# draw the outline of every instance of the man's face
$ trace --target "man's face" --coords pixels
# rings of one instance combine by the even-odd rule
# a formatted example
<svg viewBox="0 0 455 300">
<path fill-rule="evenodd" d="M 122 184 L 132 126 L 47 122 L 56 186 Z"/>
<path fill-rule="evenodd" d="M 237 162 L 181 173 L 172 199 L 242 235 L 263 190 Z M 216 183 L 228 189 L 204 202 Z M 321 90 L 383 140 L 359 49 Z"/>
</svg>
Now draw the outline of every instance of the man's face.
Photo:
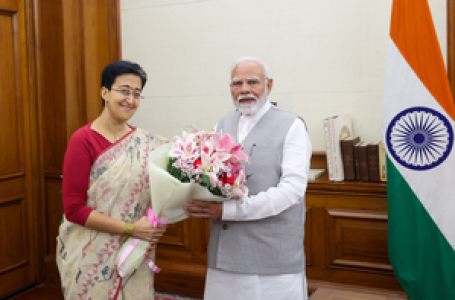
<svg viewBox="0 0 455 300">
<path fill-rule="evenodd" d="M 230 86 L 234 104 L 242 114 L 249 115 L 253 114 L 265 104 L 269 92 L 270 92 L 272 81 L 265 78 L 263 66 L 257 62 L 248 61 L 242 62 L 237 65 L 232 72 L 231 80 L 232 79 Z"/>
</svg>

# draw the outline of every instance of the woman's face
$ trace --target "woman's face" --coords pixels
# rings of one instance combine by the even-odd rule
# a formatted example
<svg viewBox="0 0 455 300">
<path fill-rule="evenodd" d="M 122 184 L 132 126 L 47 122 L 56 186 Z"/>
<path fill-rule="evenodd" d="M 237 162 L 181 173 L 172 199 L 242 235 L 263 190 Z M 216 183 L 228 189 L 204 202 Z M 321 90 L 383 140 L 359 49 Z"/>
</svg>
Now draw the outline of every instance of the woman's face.
<svg viewBox="0 0 455 300">
<path fill-rule="evenodd" d="M 124 74 L 117 77 L 110 90 L 103 87 L 101 90 L 101 95 L 105 102 L 105 108 L 108 112 L 110 116 L 119 121 L 125 122 L 133 116 L 140 104 L 140 99 L 142 88 L 142 83 L 140 77 L 134 74 Z"/>
</svg>

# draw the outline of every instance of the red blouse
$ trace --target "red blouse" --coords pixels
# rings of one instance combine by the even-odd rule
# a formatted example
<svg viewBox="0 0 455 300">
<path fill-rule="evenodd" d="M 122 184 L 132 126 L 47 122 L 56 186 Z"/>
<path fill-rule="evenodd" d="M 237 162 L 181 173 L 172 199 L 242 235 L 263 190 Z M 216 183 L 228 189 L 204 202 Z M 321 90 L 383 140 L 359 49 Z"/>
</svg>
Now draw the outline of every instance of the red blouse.
<svg viewBox="0 0 455 300">
<path fill-rule="evenodd" d="M 63 207 L 65 216 L 67 220 L 84 226 L 93 208 L 86 206 L 87 198 L 87 191 L 89 187 L 90 173 L 91 167 L 98 157 L 108 148 L 114 144 L 112 143 L 99 133 L 91 129 L 91 122 L 76 131 L 71 137 L 68 144 L 64 160 L 63 171 Z"/>
</svg>

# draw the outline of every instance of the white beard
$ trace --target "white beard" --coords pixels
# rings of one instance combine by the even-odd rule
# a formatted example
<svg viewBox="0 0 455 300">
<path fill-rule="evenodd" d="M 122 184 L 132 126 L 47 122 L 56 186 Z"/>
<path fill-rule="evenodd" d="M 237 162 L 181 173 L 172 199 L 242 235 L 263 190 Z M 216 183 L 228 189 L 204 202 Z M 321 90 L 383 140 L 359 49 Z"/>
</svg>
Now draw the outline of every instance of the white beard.
<svg viewBox="0 0 455 300">
<path fill-rule="evenodd" d="M 254 94 L 241 95 L 235 100 L 234 101 L 235 106 L 242 114 L 247 115 L 251 115 L 255 113 L 266 103 L 267 97 L 267 91 L 266 88 L 264 92 L 259 98 L 253 95 Z M 255 100 L 254 102 L 248 103 L 243 103 L 239 101 L 245 98 L 250 98 Z"/>
</svg>

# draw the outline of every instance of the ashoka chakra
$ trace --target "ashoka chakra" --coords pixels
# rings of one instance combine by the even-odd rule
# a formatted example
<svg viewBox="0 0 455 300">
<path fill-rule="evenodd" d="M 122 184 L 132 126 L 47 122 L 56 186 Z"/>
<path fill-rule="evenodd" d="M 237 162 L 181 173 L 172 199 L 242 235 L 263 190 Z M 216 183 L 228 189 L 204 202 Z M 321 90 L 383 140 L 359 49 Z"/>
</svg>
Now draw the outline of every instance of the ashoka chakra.
<svg viewBox="0 0 455 300">
<path fill-rule="evenodd" d="M 389 152 L 395 159 L 399 163 L 405 167 L 416 170 L 427 170 L 435 167 L 442 163 L 447 157 L 451 151 L 453 143 L 453 130 L 450 123 L 447 118 L 437 111 L 426 107 L 413 107 L 400 112 L 392 121 L 387 129 L 386 138 Z"/>
</svg>

